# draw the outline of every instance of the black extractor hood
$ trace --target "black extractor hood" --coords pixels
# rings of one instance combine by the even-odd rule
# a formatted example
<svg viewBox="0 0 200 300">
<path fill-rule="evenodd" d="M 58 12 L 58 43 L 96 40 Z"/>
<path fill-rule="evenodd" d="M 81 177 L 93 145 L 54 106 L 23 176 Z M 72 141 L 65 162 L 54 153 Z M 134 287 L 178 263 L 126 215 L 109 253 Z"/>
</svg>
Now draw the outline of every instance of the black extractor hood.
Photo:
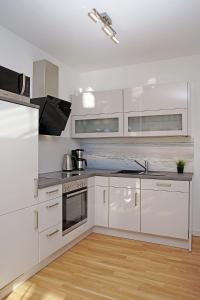
<svg viewBox="0 0 200 300">
<path fill-rule="evenodd" d="M 30 102 L 40 106 L 39 113 L 39 133 L 45 135 L 49 135 L 60 136 L 62 132 L 65 128 L 67 122 L 71 111 L 71 102 L 66 101 L 58 98 L 58 88 L 59 70 L 57 66 L 46 60 L 41 60 L 33 63 L 33 97 Z"/>
<path fill-rule="evenodd" d="M 39 113 L 39 133 L 43 135 L 49 135 L 60 136 L 62 132 L 65 128 L 67 122 L 71 111 L 70 106 L 71 108 L 71 103 L 57 98 L 49 95 L 45 96 L 47 97 L 43 97 L 35 98 L 31 99 L 31 103 L 35 104 L 40 106 Z"/>
</svg>

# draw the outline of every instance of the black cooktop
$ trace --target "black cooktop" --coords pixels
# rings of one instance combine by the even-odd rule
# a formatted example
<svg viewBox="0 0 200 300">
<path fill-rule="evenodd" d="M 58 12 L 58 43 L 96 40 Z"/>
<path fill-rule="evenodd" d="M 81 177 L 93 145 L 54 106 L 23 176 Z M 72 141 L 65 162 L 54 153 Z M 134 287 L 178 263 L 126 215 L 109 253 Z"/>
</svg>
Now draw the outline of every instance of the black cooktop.
<svg viewBox="0 0 200 300">
<path fill-rule="evenodd" d="M 44 174 L 43 177 L 48 178 L 58 179 L 62 179 L 69 178 L 74 176 L 78 176 L 82 175 L 82 173 L 78 171 L 66 172 L 68 171 L 65 171 L 61 172 L 55 172 L 47 174 Z"/>
</svg>

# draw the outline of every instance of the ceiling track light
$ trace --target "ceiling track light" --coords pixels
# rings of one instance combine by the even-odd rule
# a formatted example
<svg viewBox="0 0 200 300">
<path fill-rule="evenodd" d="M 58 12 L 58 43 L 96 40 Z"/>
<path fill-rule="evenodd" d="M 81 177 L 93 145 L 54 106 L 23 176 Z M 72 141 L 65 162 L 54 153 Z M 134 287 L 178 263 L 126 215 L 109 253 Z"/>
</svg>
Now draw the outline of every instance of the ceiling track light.
<svg viewBox="0 0 200 300">
<path fill-rule="evenodd" d="M 119 41 L 116 36 L 117 33 L 116 32 L 112 27 L 112 21 L 111 19 L 106 12 L 100 13 L 94 8 L 93 8 L 91 12 L 88 13 L 88 16 L 96 23 L 100 21 L 104 24 L 103 25 L 102 29 L 107 36 L 109 36 L 114 43 L 119 44 Z"/>
</svg>

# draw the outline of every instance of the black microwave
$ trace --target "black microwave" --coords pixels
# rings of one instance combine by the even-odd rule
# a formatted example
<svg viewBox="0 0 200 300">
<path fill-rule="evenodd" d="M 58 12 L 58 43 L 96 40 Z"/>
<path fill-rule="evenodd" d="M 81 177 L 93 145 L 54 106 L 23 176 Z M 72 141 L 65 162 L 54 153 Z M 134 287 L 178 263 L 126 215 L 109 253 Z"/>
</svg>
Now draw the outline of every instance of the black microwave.
<svg viewBox="0 0 200 300">
<path fill-rule="evenodd" d="M 27 97 L 30 97 L 30 77 L 26 76 L 15 71 L 9 69 L 2 66 L 0 66 L 0 90 L 6 91 L 12 93 Z"/>
</svg>

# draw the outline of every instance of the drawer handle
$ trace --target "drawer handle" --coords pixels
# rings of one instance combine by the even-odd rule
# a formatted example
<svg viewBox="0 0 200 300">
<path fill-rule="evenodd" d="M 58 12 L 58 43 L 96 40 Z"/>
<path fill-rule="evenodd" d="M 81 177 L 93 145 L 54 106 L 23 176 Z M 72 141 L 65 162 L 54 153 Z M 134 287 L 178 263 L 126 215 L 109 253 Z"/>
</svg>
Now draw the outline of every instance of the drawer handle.
<svg viewBox="0 0 200 300">
<path fill-rule="evenodd" d="M 34 178 L 34 198 L 37 198 L 38 196 L 38 179 L 36 178 Z"/>
<path fill-rule="evenodd" d="M 157 186 L 162 187 L 171 187 L 171 184 L 163 183 L 156 183 Z"/>
<path fill-rule="evenodd" d="M 34 211 L 35 217 L 35 230 L 37 230 L 39 225 L 39 215 L 37 210 Z"/>
<path fill-rule="evenodd" d="M 51 237 L 60 231 L 59 230 L 59 229 L 55 230 L 55 231 L 51 233 L 46 235 L 48 239 L 49 238 Z"/>
<path fill-rule="evenodd" d="M 50 194 L 55 193 L 59 191 L 59 189 L 55 189 L 55 190 L 45 192 L 48 194 Z"/>
<path fill-rule="evenodd" d="M 59 205 L 58 201 L 57 203 L 50 205 L 46 206 L 47 209 L 55 207 Z"/>
</svg>

